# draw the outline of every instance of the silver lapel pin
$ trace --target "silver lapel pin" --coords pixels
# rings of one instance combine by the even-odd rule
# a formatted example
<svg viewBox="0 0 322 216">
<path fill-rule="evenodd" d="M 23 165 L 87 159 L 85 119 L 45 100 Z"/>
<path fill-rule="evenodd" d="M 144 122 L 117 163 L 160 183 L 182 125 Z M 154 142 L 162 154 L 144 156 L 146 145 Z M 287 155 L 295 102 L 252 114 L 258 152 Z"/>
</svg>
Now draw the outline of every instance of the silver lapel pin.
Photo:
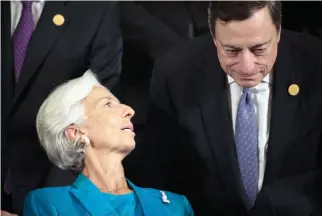
<svg viewBox="0 0 322 216">
<path fill-rule="evenodd" d="M 170 203 L 170 199 L 169 201 L 164 191 L 160 191 L 162 198 L 163 203 L 165 203 L 169 204 Z"/>
</svg>

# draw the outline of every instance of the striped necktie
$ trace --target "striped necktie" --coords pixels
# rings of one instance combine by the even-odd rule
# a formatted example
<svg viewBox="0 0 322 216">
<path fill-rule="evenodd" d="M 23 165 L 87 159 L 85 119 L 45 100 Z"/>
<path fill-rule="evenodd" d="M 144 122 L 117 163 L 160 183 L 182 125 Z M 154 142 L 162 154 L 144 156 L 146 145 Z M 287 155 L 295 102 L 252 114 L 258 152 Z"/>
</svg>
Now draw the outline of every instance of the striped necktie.
<svg viewBox="0 0 322 216">
<path fill-rule="evenodd" d="M 32 34 L 34 30 L 34 23 L 32 11 L 32 1 L 21 1 L 22 5 L 22 10 L 20 19 L 12 38 L 13 44 L 14 65 L 15 77 L 16 82 L 17 82 L 20 76 L 21 70 L 27 51 L 29 42 L 32 36 Z"/>
</svg>

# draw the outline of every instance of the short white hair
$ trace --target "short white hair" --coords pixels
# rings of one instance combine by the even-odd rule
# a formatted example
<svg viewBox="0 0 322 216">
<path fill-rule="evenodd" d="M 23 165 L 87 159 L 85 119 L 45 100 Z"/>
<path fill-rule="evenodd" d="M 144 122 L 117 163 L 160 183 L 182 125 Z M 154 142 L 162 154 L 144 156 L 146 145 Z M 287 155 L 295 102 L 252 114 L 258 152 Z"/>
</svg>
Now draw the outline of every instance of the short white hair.
<svg viewBox="0 0 322 216">
<path fill-rule="evenodd" d="M 102 86 L 99 82 L 94 74 L 91 70 L 87 70 L 81 77 L 73 79 L 56 87 L 43 103 L 38 111 L 36 119 L 36 127 L 39 140 L 41 145 L 45 150 L 50 161 L 61 169 L 68 170 L 73 170 L 80 171 L 84 166 L 84 154 L 85 156 L 84 144 L 80 141 L 80 137 L 72 141 L 67 138 L 64 131 L 72 124 L 81 124 L 86 120 L 85 107 L 82 102 L 91 92 L 94 86 Z"/>
</svg>

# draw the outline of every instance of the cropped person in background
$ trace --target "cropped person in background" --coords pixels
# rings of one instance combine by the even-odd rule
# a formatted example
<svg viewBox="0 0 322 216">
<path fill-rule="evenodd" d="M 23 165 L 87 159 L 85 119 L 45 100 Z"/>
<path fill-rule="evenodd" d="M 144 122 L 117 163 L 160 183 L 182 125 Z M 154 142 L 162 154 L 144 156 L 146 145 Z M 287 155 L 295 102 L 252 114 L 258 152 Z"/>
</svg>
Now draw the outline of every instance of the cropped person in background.
<svg viewBox="0 0 322 216">
<path fill-rule="evenodd" d="M 35 126 L 36 114 L 41 104 L 55 86 L 73 78 L 81 76 L 88 68 L 93 69 L 104 86 L 112 89 L 119 77 L 121 72 L 122 44 L 121 32 L 119 26 L 119 8 L 118 3 L 112 2 L 34 1 L 1 1 L 1 100 L 1 121 L 2 195 L 2 209 L 16 213 L 21 213 L 24 200 L 28 192 L 36 188 L 48 185 L 59 185 L 72 182 L 75 178 L 68 172 L 63 172 L 53 167 L 40 147 Z"/>
<path fill-rule="evenodd" d="M 60 168 L 80 172 L 74 183 L 70 186 L 41 188 L 31 192 L 26 199 L 24 209 L 24 215 L 42 216 L 65 215 L 103 215 L 116 216 L 120 215 L 147 216 L 193 216 L 193 211 L 186 197 L 164 191 L 141 188 L 135 185 L 125 178 L 122 161 L 135 147 L 135 135 L 133 126 L 131 122 L 134 112 L 130 107 L 120 103 L 116 97 L 107 89 L 99 83 L 91 71 L 87 71 L 82 77 L 74 79 L 57 87 L 43 103 L 37 115 L 37 121 L 36 125 L 40 143 L 45 150 L 51 162 Z"/>
<path fill-rule="evenodd" d="M 322 204 L 321 176 L 322 162 L 322 42 L 319 38 L 282 29 L 281 1 L 216 1 L 211 4 L 209 10 L 209 20 L 210 34 L 193 39 L 177 46 L 156 62 L 151 81 L 151 103 L 147 124 L 149 140 L 146 144 L 141 146 L 141 161 L 150 161 L 146 164 L 137 162 L 138 173 L 137 182 L 145 186 L 165 189 L 186 195 L 191 203 L 196 215 L 245 216 L 261 207 L 267 212 L 266 204 L 271 201 L 277 215 L 292 216 L 294 212 L 301 212 L 302 216 L 319 215 Z"/>
</svg>

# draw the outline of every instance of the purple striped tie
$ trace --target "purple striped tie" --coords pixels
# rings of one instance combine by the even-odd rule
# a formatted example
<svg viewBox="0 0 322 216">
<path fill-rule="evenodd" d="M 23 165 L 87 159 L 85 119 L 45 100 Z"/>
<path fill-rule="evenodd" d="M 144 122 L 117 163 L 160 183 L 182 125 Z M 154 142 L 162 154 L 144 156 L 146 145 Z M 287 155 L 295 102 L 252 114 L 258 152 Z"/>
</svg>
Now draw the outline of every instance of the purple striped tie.
<svg viewBox="0 0 322 216">
<path fill-rule="evenodd" d="M 13 43 L 14 65 L 16 82 L 18 81 L 21 71 L 22 66 L 27 52 L 29 42 L 31 38 L 32 34 L 34 30 L 34 23 L 32 11 L 32 1 L 21 1 L 23 8 L 22 7 L 21 17 L 19 22 L 17 26 L 12 39 Z"/>
<path fill-rule="evenodd" d="M 18 24 L 15 30 L 14 34 L 12 38 L 13 43 L 14 65 L 16 83 L 18 81 L 21 70 L 25 57 L 30 39 L 34 30 L 34 23 L 32 11 L 32 1 L 21 1 L 23 7 L 22 10 L 20 19 Z M 8 194 L 12 193 L 11 192 L 11 177 L 10 170 L 9 168 L 7 175 L 4 185 L 5 192 Z"/>
</svg>

